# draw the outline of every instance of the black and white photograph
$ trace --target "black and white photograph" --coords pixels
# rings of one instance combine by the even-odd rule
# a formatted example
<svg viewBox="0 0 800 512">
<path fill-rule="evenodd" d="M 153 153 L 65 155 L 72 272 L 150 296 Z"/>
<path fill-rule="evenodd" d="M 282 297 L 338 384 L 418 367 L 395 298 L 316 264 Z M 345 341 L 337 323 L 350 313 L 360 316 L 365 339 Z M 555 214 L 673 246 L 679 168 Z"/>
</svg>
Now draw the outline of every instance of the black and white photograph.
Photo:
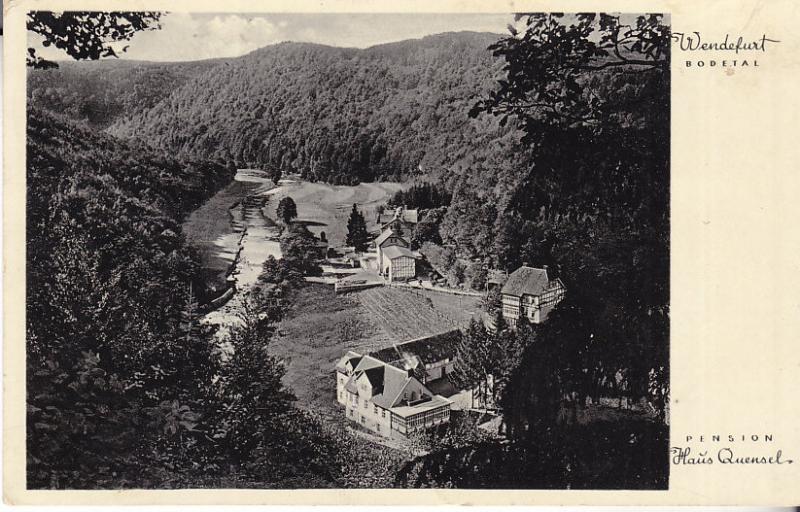
<svg viewBox="0 0 800 512">
<path fill-rule="evenodd" d="M 670 15 L 666 13 L 288 13 L 28 10 L 27 14 L 25 261 L 25 477 L 30 490 L 173 489 L 453 489 L 668 490 L 670 467 Z"/>
</svg>

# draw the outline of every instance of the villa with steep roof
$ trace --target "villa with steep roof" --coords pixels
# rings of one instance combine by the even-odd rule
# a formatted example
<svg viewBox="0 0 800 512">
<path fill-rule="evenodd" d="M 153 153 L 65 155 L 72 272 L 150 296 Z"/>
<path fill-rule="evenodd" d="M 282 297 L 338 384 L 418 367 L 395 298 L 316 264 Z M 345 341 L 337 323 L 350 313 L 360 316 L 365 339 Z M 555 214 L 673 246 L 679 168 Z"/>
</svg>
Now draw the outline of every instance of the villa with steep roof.
<svg viewBox="0 0 800 512">
<path fill-rule="evenodd" d="M 455 347 L 461 334 L 458 330 L 448 332 L 395 345 L 364 355 L 349 350 L 336 364 L 338 402 L 344 406 L 347 419 L 385 437 L 405 437 L 414 432 L 449 422 L 451 410 L 469 406 L 472 392 L 457 390 L 447 375 L 453 371 Z"/>
<path fill-rule="evenodd" d="M 520 317 L 524 316 L 532 323 L 537 324 L 545 321 L 552 309 L 565 297 L 566 289 L 559 278 L 549 279 L 546 267 L 538 268 L 523 266 L 509 275 L 501 290 L 502 300 L 502 316 L 510 326 L 514 327 Z"/>
</svg>

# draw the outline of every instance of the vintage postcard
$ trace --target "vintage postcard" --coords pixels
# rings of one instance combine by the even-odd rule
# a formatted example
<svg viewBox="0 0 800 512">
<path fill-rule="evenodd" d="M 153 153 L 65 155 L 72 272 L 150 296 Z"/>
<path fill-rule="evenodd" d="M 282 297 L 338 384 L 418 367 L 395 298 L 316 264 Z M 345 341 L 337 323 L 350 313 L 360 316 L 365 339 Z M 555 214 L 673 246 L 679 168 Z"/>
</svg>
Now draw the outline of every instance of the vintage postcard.
<svg viewBox="0 0 800 512">
<path fill-rule="evenodd" d="M 461 504 L 792 505 L 800 501 L 800 337 L 800 145 L 796 140 L 799 11 L 794 1 L 391 2 L 175 1 L 12 0 L 5 4 L 4 417 L 4 500 L 14 504 Z"/>
</svg>

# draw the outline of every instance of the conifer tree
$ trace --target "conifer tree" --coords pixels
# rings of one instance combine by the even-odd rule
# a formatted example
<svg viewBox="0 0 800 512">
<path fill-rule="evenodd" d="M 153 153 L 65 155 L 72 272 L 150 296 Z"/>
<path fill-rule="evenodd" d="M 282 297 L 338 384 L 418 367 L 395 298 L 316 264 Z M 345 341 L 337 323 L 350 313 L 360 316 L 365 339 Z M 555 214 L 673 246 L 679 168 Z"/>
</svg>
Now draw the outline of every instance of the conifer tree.
<svg viewBox="0 0 800 512">
<path fill-rule="evenodd" d="M 292 198 L 288 196 L 280 200 L 277 208 L 276 213 L 280 220 L 282 220 L 284 224 L 288 225 L 291 221 L 293 219 L 297 217 L 297 208 L 296 204 Z"/>
<path fill-rule="evenodd" d="M 365 252 L 367 248 L 368 237 L 365 220 L 362 213 L 357 209 L 357 204 L 353 204 L 350 217 L 347 224 L 348 232 L 346 239 L 347 245 L 353 246 L 356 252 Z"/>
</svg>

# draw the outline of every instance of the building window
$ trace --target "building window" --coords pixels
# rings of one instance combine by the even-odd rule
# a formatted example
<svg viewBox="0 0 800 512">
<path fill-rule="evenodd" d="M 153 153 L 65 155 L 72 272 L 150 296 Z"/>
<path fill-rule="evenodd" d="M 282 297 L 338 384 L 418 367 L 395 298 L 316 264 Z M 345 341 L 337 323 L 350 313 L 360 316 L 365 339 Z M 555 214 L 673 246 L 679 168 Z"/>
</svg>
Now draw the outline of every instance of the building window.
<svg viewBox="0 0 800 512">
<path fill-rule="evenodd" d="M 380 427 L 380 424 L 376 424 L 377 430 L 379 433 L 381 429 Z"/>
<path fill-rule="evenodd" d="M 350 409 L 348 410 L 350 417 L 353 417 L 354 413 L 353 409 Z"/>
<path fill-rule="evenodd" d="M 368 408 L 368 403 L 366 399 L 364 399 L 363 404 L 363 408 L 366 409 Z"/>
<path fill-rule="evenodd" d="M 361 420 L 361 424 L 365 424 L 365 417 L 362 415 L 360 419 Z"/>
<path fill-rule="evenodd" d="M 382 409 L 381 412 L 382 417 L 385 418 L 386 416 L 385 410 Z"/>
<path fill-rule="evenodd" d="M 374 413 L 376 416 L 378 413 L 378 409 L 377 405 L 373 405 Z"/>
</svg>

